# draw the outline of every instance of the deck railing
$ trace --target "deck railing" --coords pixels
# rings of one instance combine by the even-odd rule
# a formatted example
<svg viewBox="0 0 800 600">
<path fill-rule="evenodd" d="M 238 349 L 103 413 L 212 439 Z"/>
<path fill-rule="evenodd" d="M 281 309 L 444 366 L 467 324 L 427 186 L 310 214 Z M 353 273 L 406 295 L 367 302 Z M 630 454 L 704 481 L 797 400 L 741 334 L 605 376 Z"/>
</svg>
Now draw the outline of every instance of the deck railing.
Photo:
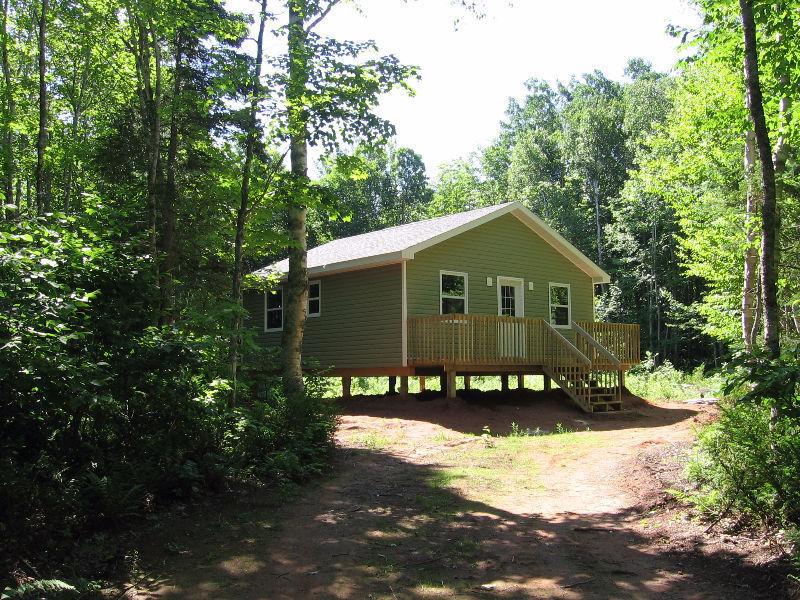
<svg viewBox="0 0 800 600">
<path fill-rule="evenodd" d="M 618 369 L 622 366 L 638 363 L 638 325 L 587 323 L 574 324 L 575 340 L 574 344 L 544 320 L 490 315 L 463 315 L 452 314 L 408 317 L 408 360 L 411 365 L 519 365 L 572 366 Z M 594 330 L 600 333 L 601 339 L 595 338 Z M 599 329 L 595 325 L 606 326 Z"/>
<path fill-rule="evenodd" d="M 415 365 L 439 365 L 443 364 L 470 365 L 517 365 L 574 364 L 588 363 L 589 359 L 559 333 L 543 320 L 526 318 L 485 315 L 451 315 L 412 316 L 408 320 L 408 363 Z"/>
<path fill-rule="evenodd" d="M 602 322 L 579 321 L 575 323 L 595 340 L 618 359 L 624 368 L 638 364 L 640 360 L 640 326 L 636 324 L 606 323 Z"/>
</svg>

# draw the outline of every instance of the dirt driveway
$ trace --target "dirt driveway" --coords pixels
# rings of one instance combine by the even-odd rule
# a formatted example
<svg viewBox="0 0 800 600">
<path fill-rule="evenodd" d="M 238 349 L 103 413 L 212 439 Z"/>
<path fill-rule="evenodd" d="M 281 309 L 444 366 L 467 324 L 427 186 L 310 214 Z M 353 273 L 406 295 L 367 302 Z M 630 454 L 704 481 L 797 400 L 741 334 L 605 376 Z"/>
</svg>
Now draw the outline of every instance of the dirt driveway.
<svg viewBox="0 0 800 600">
<path fill-rule="evenodd" d="M 439 399 L 426 402 L 388 397 L 353 399 L 344 406 L 333 475 L 306 488 L 279 509 L 255 496 L 221 506 L 212 517 L 187 516 L 170 534 L 169 550 L 154 567 L 155 578 L 127 592 L 136 598 L 283 599 L 326 598 L 356 599 L 487 598 L 776 598 L 758 562 L 766 560 L 755 541 L 739 536 L 710 533 L 667 498 L 662 489 L 680 480 L 679 457 L 692 439 L 694 427 L 710 418 L 708 410 L 678 405 L 642 406 L 630 415 L 587 416 L 570 407 L 558 394 L 530 393 L 524 398 L 483 396 L 477 401 Z M 532 432 L 547 435 L 508 435 Z"/>
</svg>

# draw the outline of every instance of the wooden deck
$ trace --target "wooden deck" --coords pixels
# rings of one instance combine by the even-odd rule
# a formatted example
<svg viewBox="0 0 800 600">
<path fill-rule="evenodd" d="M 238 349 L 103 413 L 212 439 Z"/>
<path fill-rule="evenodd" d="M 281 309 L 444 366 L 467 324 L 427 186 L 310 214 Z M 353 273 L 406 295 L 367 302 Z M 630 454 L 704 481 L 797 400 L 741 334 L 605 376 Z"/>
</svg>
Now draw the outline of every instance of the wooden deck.
<svg viewBox="0 0 800 600">
<path fill-rule="evenodd" d="M 607 323 L 573 322 L 570 329 L 555 329 L 547 320 L 487 315 L 451 315 L 412 317 L 408 319 L 408 364 L 414 367 L 441 367 L 454 380 L 456 373 L 506 372 L 511 373 L 543 373 L 554 379 L 582 409 L 591 412 L 621 410 L 624 371 L 640 361 L 639 325 Z M 448 394 L 454 394 L 454 386 L 448 383 Z"/>
</svg>

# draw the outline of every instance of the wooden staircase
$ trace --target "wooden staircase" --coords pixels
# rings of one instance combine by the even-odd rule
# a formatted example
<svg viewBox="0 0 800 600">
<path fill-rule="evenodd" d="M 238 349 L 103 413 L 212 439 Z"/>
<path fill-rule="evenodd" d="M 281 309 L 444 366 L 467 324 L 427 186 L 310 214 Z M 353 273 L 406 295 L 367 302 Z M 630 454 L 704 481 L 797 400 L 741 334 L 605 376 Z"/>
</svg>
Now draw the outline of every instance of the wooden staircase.
<svg viewBox="0 0 800 600">
<path fill-rule="evenodd" d="M 555 381 L 574 402 L 583 410 L 590 413 L 617 412 L 623 410 L 622 397 L 622 363 L 578 324 L 573 322 L 572 327 L 577 338 L 574 345 L 556 330 L 550 326 L 551 341 L 562 352 L 555 352 L 551 359 L 550 364 L 543 366 L 544 373 Z"/>
<path fill-rule="evenodd" d="M 555 381 L 574 402 L 583 410 L 590 413 L 617 412 L 623 410 L 622 397 L 622 388 L 618 371 L 604 371 L 582 370 L 544 367 L 545 374 Z"/>
</svg>

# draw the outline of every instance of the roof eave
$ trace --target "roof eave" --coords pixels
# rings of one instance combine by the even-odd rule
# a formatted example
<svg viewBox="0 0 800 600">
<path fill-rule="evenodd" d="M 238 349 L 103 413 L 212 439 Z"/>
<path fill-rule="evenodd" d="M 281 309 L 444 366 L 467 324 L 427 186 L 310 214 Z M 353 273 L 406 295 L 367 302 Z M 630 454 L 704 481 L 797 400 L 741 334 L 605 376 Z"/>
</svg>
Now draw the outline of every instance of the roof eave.
<svg viewBox="0 0 800 600">
<path fill-rule="evenodd" d="M 405 259 L 402 252 L 392 252 L 383 254 L 344 261 L 310 267 L 307 270 L 309 276 L 319 276 L 378 267 L 390 264 L 400 263 Z M 287 271 L 274 269 L 275 264 L 261 270 L 281 275 L 281 281 L 286 279 Z M 262 273 L 265 277 L 268 273 Z"/>
</svg>

